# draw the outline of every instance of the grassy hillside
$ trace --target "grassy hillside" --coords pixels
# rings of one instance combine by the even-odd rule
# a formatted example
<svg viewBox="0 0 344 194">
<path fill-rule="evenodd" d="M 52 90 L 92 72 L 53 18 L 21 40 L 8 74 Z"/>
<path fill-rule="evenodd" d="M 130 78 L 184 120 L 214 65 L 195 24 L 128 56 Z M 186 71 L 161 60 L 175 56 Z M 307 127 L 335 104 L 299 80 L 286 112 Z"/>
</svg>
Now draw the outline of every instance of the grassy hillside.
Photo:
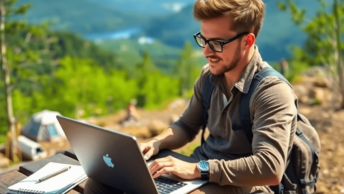
<svg viewBox="0 0 344 194">
<path fill-rule="evenodd" d="M 163 72 L 169 75 L 175 67 L 180 56 L 182 49 L 168 46 L 164 44 L 159 41 L 155 41 L 150 44 L 141 44 L 137 41 L 131 40 L 113 40 L 109 41 L 98 42 L 97 45 L 105 49 L 115 53 L 117 66 L 118 65 L 122 67 L 126 67 L 127 69 L 132 70 L 138 64 L 142 62 L 142 56 L 144 52 L 148 52 L 154 64 Z M 205 59 L 202 55 L 198 55 L 199 63 L 200 67 L 206 63 Z M 197 46 L 194 50 L 198 50 Z"/>
</svg>

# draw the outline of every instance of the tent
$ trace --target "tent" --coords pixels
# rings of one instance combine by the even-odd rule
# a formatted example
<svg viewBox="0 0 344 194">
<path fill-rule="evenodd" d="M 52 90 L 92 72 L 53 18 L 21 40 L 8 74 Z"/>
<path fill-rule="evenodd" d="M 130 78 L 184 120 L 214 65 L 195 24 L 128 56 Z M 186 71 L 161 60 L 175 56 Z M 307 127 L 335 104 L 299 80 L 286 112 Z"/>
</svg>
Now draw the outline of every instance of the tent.
<svg viewBox="0 0 344 194">
<path fill-rule="evenodd" d="M 63 139 L 67 138 L 66 137 L 59 123 L 56 118 L 56 115 L 62 115 L 58 112 L 51 111 L 47 110 L 44 110 L 44 111 L 34 114 L 28 124 L 22 128 L 21 134 L 32 140 L 37 142 L 42 141 L 57 141 Z"/>
</svg>

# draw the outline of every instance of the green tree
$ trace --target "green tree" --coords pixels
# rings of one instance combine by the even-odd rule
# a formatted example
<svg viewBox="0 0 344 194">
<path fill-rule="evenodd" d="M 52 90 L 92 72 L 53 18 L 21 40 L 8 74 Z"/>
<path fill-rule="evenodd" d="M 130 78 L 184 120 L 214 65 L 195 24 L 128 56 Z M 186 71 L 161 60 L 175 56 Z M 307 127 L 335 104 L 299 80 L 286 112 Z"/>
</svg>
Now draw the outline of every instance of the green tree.
<svg viewBox="0 0 344 194">
<path fill-rule="evenodd" d="M 149 95 L 148 94 L 152 91 L 148 91 L 153 88 L 149 86 L 151 86 L 153 82 L 151 78 L 151 75 L 157 71 L 157 70 L 154 64 L 151 60 L 149 55 L 148 52 L 144 52 L 143 55 L 143 62 L 136 65 L 135 70 L 135 74 L 137 78 L 137 82 L 139 90 L 138 92 L 137 99 L 137 105 L 140 107 L 144 107 L 147 103 L 147 101 L 149 97 Z"/>
<path fill-rule="evenodd" d="M 282 0 L 277 3 L 277 6 L 283 11 L 289 11 L 295 24 L 299 25 L 300 27 L 308 36 L 307 40 L 302 48 L 294 47 L 292 48 L 295 58 L 299 61 L 306 62 L 313 65 L 324 65 L 332 76 L 334 90 L 338 90 L 340 95 L 342 96 L 342 100 L 340 108 L 344 110 L 344 31 L 344 20 L 344 0 L 334 0 L 330 2 L 330 7 L 327 6 L 328 1 L 322 0 L 317 0 L 321 4 L 321 8 L 318 11 L 315 17 L 310 20 L 305 17 L 306 10 L 298 8 L 296 4 L 293 0 Z"/>
<path fill-rule="evenodd" d="M 162 103 L 167 100 L 172 99 L 178 96 L 179 88 L 179 79 L 171 77 L 162 73 L 156 68 L 154 63 L 151 60 L 148 53 L 144 51 L 143 58 L 143 62 L 138 64 L 135 69 L 135 75 L 136 75 L 133 79 L 137 79 L 137 104 L 139 107 L 150 108 L 148 109 L 154 108 Z"/>
<path fill-rule="evenodd" d="M 67 56 L 60 60 L 59 67 L 54 73 L 52 79 L 45 77 L 41 78 L 42 86 L 42 90 L 33 91 L 31 96 L 27 96 L 22 94 L 18 88 L 13 93 L 14 110 L 18 112 L 18 116 L 22 116 L 21 119 L 24 120 L 30 115 L 44 109 L 48 109 L 57 111 L 66 116 L 79 119 L 92 116 L 105 115 L 116 111 L 125 108 L 129 101 L 137 95 L 137 83 L 135 79 L 128 79 L 127 72 L 116 70 L 106 71 L 92 60 L 76 58 Z"/>
<path fill-rule="evenodd" d="M 199 68 L 197 68 L 198 64 L 197 66 L 198 60 L 193 55 L 194 51 L 191 43 L 190 42 L 186 42 L 180 56 L 175 69 L 174 68 L 174 73 L 180 80 L 179 94 L 183 96 L 184 97 L 186 97 L 188 91 L 192 88 L 196 78 L 199 72 Z M 195 74 L 196 71 L 196 76 Z"/>
<path fill-rule="evenodd" d="M 24 22 L 16 20 L 11 20 L 11 18 L 19 15 L 23 15 L 31 6 L 26 4 L 17 7 L 13 5 L 18 1 L 14 0 L 0 0 L 0 23 L 1 35 L 0 39 L 1 49 L 0 56 L 1 54 L 1 64 L 3 84 L 3 92 L 5 100 L 5 106 L 7 122 L 8 127 L 12 135 L 11 147 L 12 159 L 14 162 L 18 161 L 17 152 L 17 145 L 15 123 L 16 122 L 13 111 L 12 97 L 12 93 L 17 85 L 24 80 L 27 82 L 33 82 L 37 79 L 34 74 L 31 68 L 34 65 L 43 61 L 41 57 L 45 54 L 49 54 L 48 49 L 49 44 L 46 40 L 46 45 L 40 50 L 42 54 L 28 49 L 27 45 L 33 38 L 44 37 L 45 32 L 47 25 L 35 26 L 29 26 Z M 5 37 L 11 36 L 21 30 L 25 30 L 27 32 L 25 40 L 19 44 L 8 48 Z"/>
</svg>

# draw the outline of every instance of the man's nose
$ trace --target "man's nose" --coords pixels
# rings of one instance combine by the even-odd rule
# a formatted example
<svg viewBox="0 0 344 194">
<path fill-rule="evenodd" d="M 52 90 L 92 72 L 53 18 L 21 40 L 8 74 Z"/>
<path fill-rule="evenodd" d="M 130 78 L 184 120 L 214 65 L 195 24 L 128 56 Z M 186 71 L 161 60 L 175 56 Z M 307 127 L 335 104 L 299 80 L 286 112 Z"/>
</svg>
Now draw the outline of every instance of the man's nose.
<svg viewBox="0 0 344 194">
<path fill-rule="evenodd" d="M 209 44 L 206 44 L 204 48 L 203 47 L 203 52 L 205 57 L 210 56 L 214 54 L 214 51 L 210 48 Z"/>
</svg>

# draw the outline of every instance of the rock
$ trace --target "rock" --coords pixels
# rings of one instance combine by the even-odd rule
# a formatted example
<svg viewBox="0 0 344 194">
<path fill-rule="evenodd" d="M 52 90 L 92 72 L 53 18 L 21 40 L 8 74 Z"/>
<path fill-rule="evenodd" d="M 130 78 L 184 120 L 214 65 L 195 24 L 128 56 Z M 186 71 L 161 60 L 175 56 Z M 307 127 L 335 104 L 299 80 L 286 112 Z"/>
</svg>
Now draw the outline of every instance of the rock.
<svg viewBox="0 0 344 194">
<path fill-rule="evenodd" d="M 325 67 L 316 66 L 314 67 L 313 67 L 305 71 L 303 74 L 307 76 L 314 77 L 324 76 L 326 71 L 324 68 Z"/>
<path fill-rule="evenodd" d="M 308 107 L 299 107 L 299 112 L 302 114 L 307 115 L 311 113 L 312 113 L 312 109 Z"/>
<path fill-rule="evenodd" d="M 310 91 L 310 94 L 313 99 L 313 103 L 311 104 L 323 104 L 326 100 L 325 92 L 323 88 L 316 87 L 314 88 Z"/>
<path fill-rule="evenodd" d="M 305 95 L 300 98 L 298 98 L 299 102 L 301 103 L 308 104 L 310 100 L 308 96 Z"/>
<path fill-rule="evenodd" d="M 329 170 L 328 169 L 324 169 L 323 172 L 323 174 L 327 175 L 328 173 L 329 175 Z"/>
<path fill-rule="evenodd" d="M 165 123 L 159 120 L 153 120 L 148 124 L 148 128 L 150 133 L 152 137 L 157 135 L 161 133 L 162 131 L 168 127 Z"/>
<path fill-rule="evenodd" d="M 325 194 L 329 192 L 328 189 L 324 183 L 320 182 L 317 184 L 317 190 L 316 194 Z"/>
<path fill-rule="evenodd" d="M 10 160 L 9 159 L 5 157 L 1 157 L 0 160 L 0 168 L 4 168 L 9 166 L 10 162 Z"/>
<path fill-rule="evenodd" d="M 130 135 L 132 135 L 138 138 L 141 138 L 146 139 L 151 137 L 150 132 L 147 126 L 142 126 L 140 127 L 130 127 L 124 128 L 120 131 L 122 131 Z"/>
<path fill-rule="evenodd" d="M 330 114 L 327 112 L 322 112 L 321 114 L 322 118 L 329 119 L 330 118 Z"/>
<path fill-rule="evenodd" d="M 313 84 L 315 85 L 313 86 L 324 88 L 328 88 L 330 84 L 328 80 L 325 78 L 318 78 L 320 79 L 316 79 Z"/>
<path fill-rule="evenodd" d="M 184 108 L 186 106 L 187 102 L 185 100 L 181 99 L 176 99 L 178 100 L 174 100 L 171 104 L 170 102 L 169 109 L 170 110 L 174 110 L 180 108 Z"/>
<path fill-rule="evenodd" d="M 308 91 L 305 86 L 301 85 L 297 85 L 293 86 L 293 89 L 295 94 L 298 98 L 298 101 L 301 103 L 307 103 L 309 102 Z"/>
<path fill-rule="evenodd" d="M 333 128 L 331 127 L 327 127 L 325 128 L 324 128 L 326 133 L 332 133 L 333 132 Z"/>
</svg>

